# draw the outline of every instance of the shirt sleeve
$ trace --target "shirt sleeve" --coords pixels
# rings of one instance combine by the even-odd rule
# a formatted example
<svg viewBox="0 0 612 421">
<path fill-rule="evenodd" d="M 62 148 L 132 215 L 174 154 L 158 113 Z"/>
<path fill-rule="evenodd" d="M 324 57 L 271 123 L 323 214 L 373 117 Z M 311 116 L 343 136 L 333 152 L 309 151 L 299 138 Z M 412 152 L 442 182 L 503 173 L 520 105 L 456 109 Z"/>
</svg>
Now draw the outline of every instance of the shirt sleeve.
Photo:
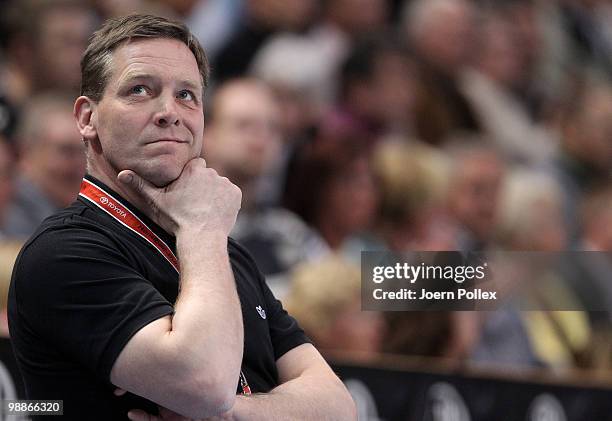
<svg viewBox="0 0 612 421">
<path fill-rule="evenodd" d="M 275 298 L 272 292 L 267 285 L 262 274 L 262 286 L 264 293 L 265 300 L 268 311 L 270 333 L 274 349 L 274 356 L 276 361 L 290 350 L 302 344 L 311 342 L 299 325 L 297 321 L 283 308 L 281 301 Z"/>
<path fill-rule="evenodd" d="M 150 322 L 173 312 L 173 307 L 138 270 L 121 244 L 104 233 L 76 228 L 65 228 L 61 230 L 46 231 L 25 247 L 16 263 L 13 279 L 18 310 L 23 319 L 42 340 L 93 372 L 101 380 L 110 383 L 110 371 L 121 350 L 135 333 Z"/>
<path fill-rule="evenodd" d="M 304 343 L 312 343 L 306 335 L 297 322 L 283 307 L 281 301 L 275 297 L 265 281 L 265 276 L 258 268 L 255 262 L 246 250 L 239 246 L 238 247 L 248 261 L 253 276 L 257 278 L 263 295 L 268 321 L 270 335 L 273 347 L 275 360 L 277 360 L 290 350 Z"/>
</svg>

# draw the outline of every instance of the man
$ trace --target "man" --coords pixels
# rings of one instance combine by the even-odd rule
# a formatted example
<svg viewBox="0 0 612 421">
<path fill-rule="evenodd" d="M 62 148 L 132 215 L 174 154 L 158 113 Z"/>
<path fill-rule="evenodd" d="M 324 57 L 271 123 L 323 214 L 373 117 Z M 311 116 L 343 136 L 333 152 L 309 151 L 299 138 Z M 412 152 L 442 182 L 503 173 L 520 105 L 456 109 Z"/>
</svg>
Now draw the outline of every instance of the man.
<svg viewBox="0 0 612 421">
<path fill-rule="evenodd" d="M 609 182 L 612 163 L 612 90 L 608 85 L 598 82 L 590 82 L 571 93 L 565 107 L 560 111 L 558 119 L 558 129 L 561 134 L 560 145 L 560 153 L 555 166 L 555 173 L 563 190 L 564 210 L 564 219 L 568 230 L 570 245 L 574 247 L 578 245 L 579 235 L 579 210 L 577 205 L 582 202 L 589 191 Z"/>
<path fill-rule="evenodd" d="M 85 157 L 83 145 L 72 115 L 73 98 L 62 92 L 49 92 L 34 97 L 25 105 L 23 115 L 18 127 L 18 137 L 19 159 L 14 200 L 8 211 L 4 225 L 7 236 L 26 238 L 31 235 L 46 217 L 69 205 L 77 194 L 85 169 Z"/>
<path fill-rule="evenodd" d="M 256 79 L 239 78 L 225 83 L 216 90 L 212 105 L 213 117 L 209 117 L 205 133 L 206 143 L 203 155 L 209 167 L 214 169 L 221 175 L 227 177 L 242 190 L 242 208 L 230 235 L 242 244 L 251 254 L 262 272 L 266 275 L 267 282 L 277 296 L 282 296 L 287 284 L 286 274 L 296 265 L 306 260 L 317 259 L 329 251 L 324 241 L 296 215 L 286 209 L 267 203 L 262 192 L 268 178 L 282 179 L 274 167 L 282 158 L 281 109 L 270 87 Z"/>
<path fill-rule="evenodd" d="M 504 179 L 504 163 L 499 156 L 496 150 L 489 145 L 484 139 L 478 137 L 470 138 L 457 137 L 447 148 L 452 164 L 446 195 L 446 207 L 453 224 L 458 224 L 459 228 L 456 238 L 454 248 L 464 251 L 481 251 L 486 249 L 491 245 L 498 216 L 500 190 Z"/>
<path fill-rule="evenodd" d="M 43 90 L 53 89 L 68 90 L 73 98 L 78 93 L 80 77 L 78 64 L 81 54 L 87 45 L 87 40 L 95 28 L 97 17 L 90 5 L 79 0 L 35 0 L 37 1 L 3 2 L 3 26 L 9 29 L 7 35 L 2 41 L 3 47 L 3 90 L 8 102 L 19 109 L 27 99 Z"/>
<path fill-rule="evenodd" d="M 82 60 L 82 93 L 73 106 L 77 124 L 87 147 L 88 174 L 84 180 L 78 201 L 44 223 L 20 252 L 10 290 L 9 323 L 16 353 L 30 399 L 64 399 L 64 420 L 124 420 L 129 409 L 131 419 L 320 419 L 354 419 L 354 405 L 344 387 L 279 302 L 275 300 L 248 254 L 228 236 L 241 203 L 240 189 L 211 170 L 200 157 L 204 127 L 202 97 L 209 67 L 200 45 L 183 25 L 152 16 L 133 15 L 110 20 L 93 36 Z M 160 406 L 160 416 L 151 415 L 156 409 L 152 402 Z M 129 394 L 113 393 L 118 387 Z"/>
<path fill-rule="evenodd" d="M 473 2 L 464 0 L 415 0 L 406 3 L 403 24 L 407 41 L 413 48 L 419 63 L 418 73 L 419 77 L 414 108 L 416 133 L 418 138 L 435 145 L 445 144 L 449 136 L 458 131 L 477 133 L 482 131 L 472 108 L 459 88 L 458 77 L 470 60 L 470 55 L 475 49 L 473 31 L 477 9 Z"/>
</svg>

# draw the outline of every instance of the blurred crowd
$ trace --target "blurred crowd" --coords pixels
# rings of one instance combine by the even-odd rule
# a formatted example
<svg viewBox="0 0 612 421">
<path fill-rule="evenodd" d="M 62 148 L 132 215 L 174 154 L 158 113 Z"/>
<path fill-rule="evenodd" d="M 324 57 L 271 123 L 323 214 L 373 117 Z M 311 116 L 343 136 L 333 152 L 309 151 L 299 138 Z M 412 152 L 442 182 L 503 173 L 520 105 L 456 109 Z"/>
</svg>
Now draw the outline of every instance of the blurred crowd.
<svg viewBox="0 0 612 421">
<path fill-rule="evenodd" d="M 7 267 L 22 243 L 45 217 L 75 200 L 85 168 L 84 148 L 72 116 L 72 104 L 80 89 L 80 57 L 92 32 L 105 18 L 135 12 L 156 14 L 183 20 L 203 44 L 212 67 L 211 85 L 206 92 L 204 154 L 208 164 L 243 189 L 243 206 L 232 235 L 250 250 L 272 287 L 318 346 L 324 349 L 352 351 L 372 359 L 382 352 L 445 358 L 515 367 L 612 368 L 612 143 L 612 0 L 10 0 L 0 0 L 0 234 L 6 247 L 0 248 L 1 262 Z M 361 250 L 424 251 L 430 250 L 599 251 L 583 270 L 546 274 L 553 277 L 574 277 L 562 294 L 576 305 L 590 311 L 595 299 L 598 311 L 558 312 L 554 302 L 538 311 L 522 312 L 510 305 L 496 312 L 426 312 L 378 313 L 361 311 L 359 258 Z M 11 270 L 2 271 L 4 289 Z"/>
</svg>

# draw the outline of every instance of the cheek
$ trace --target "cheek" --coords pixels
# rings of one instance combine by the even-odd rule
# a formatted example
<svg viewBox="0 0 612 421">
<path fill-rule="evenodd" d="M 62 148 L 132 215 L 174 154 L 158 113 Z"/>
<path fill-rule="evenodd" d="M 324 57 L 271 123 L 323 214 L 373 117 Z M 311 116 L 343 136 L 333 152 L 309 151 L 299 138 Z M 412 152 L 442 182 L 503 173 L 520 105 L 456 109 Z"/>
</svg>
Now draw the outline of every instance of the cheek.
<svg viewBox="0 0 612 421">
<path fill-rule="evenodd" d="M 146 125 L 148 121 L 149 111 L 143 107 L 139 107 L 138 110 L 128 109 L 119 105 L 111 105 L 99 109 L 96 119 L 98 130 L 98 134 L 103 145 L 112 141 L 113 144 L 117 143 L 123 145 L 127 144 L 127 142 L 115 142 L 116 140 L 133 138 L 134 134 L 142 130 Z"/>
<path fill-rule="evenodd" d="M 184 123 L 186 127 L 192 135 L 195 140 L 201 141 L 203 137 L 204 131 L 204 119 L 203 115 L 200 110 L 196 112 L 191 112 L 184 117 Z"/>
</svg>

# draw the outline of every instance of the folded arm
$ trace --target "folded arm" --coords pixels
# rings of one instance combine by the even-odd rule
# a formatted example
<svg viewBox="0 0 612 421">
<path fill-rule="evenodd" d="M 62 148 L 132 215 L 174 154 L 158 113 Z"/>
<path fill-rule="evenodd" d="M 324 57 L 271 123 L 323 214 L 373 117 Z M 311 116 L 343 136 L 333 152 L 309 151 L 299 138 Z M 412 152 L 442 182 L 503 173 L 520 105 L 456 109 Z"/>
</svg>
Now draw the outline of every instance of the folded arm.
<svg viewBox="0 0 612 421">
<path fill-rule="evenodd" d="M 257 394 L 249 396 L 238 396 L 234 405 L 228 416 L 224 418 L 237 421 L 248 420 L 252 421 L 263 420 L 311 419 L 322 420 L 357 420 L 355 404 L 344 385 L 313 346 L 309 344 L 303 344 L 286 353 L 277 362 L 281 385 L 266 394 Z"/>
</svg>

